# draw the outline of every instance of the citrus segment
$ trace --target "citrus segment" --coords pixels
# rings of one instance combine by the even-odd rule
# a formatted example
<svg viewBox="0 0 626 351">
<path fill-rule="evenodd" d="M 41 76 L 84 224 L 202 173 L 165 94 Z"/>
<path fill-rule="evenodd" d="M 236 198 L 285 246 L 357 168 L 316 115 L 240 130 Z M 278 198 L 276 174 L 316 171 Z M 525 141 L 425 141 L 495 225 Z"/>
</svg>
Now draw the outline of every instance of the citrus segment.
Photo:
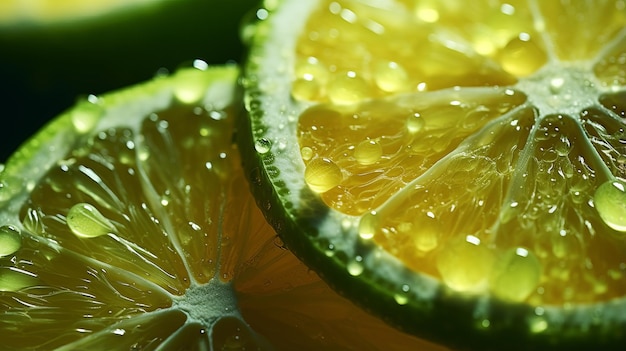
<svg viewBox="0 0 626 351">
<path fill-rule="evenodd" d="M 625 305 L 623 225 L 624 150 L 623 139 L 626 10 L 623 0 L 585 3 L 522 1 L 486 1 L 471 7 L 459 1 L 322 1 L 304 4 L 266 1 L 268 15 L 243 30 L 252 48 L 243 81 L 247 114 L 240 140 L 259 203 L 287 246 L 343 294 L 412 333 L 462 349 L 545 349 L 587 346 L 619 349 L 625 322 L 620 311 Z M 257 152 L 250 146 L 259 141 L 286 146 Z"/>
<path fill-rule="evenodd" d="M 558 59 L 566 61 L 586 60 L 593 59 L 605 48 L 607 44 L 619 37 L 619 32 L 623 32 L 626 19 L 625 10 L 626 6 L 623 1 L 608 1 L 597 3 L 577 2 L 579 3 L 537 1 L 535 5 L 544 20 L 540 21 L 537 25 L 546 32 L 549 37 L 545 41 L 550 43 L 551 49 Z"/>
<path fill-rule="evenodd" d="M 358 214 L 377 208 L 394 193 L 428 169 L 441 157 L 457 147 L 461 141 L 494 119 L 521 105 L 526 99 L 524 95 L 509 89 L 477 88 L 479 89 L 440 91 L 415 95 L 406 95 L 349 106 L 318 105 L 300 114 L 298 126 L 299 146 L 312 154 L 305 160 L 305 179 L 309 185 L 316 184 L 314 178 L 326 183 L 324 187 L 312 186 L 314 191 L 323 193 L 322 197 L 327 204 L 349 214 Z M 325 163 L 334 169 L 330 180 L 326 174 L 313 173 Z"/>
</svg>

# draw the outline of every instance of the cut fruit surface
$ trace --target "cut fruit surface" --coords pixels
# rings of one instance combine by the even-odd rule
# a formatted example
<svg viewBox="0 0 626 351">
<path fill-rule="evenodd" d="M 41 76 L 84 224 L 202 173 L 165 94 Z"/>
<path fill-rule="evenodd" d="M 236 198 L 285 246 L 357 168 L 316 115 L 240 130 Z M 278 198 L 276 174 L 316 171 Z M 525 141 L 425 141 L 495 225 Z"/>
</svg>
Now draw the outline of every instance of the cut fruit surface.
<svg viewBox="0 0 626 351">
<path fill-rule="evenodd" d="M 620 0 L 594 2 L 482 1 L 470 7 L 459 1 L 307 1 L 266 1 L 265 13 L 242 31 L 251 47 L 243 81 L 248 115 L 240 140 L 246 165 L 256 183 L 253 190 L 285 244 L 340 292 L 410 332 L 460 349 L 565 349 L 582 346 L 619 349 L 623 343 L 626 305 L 625 203 L 624 142 L 626 99 L 626 3 Z"/>
<path fill-rule="evenodd" d="M 392 349 L 431 347 L 429 343 L 400 332 L 364 312 L 334 292 L 292 254 L 276 236 L 255 205 L 242 171 L 238 151 L 232 142 L 238 69 L 233 66 L 209 67 L 203 61 L 194 61 L 194 66 L 141 84 L 97 97 L 92 95 L 68 110 L 30 139 L 10 158 L 0 174 L 0 330 L 3 350 L 310 350 Z"/>
</svg>

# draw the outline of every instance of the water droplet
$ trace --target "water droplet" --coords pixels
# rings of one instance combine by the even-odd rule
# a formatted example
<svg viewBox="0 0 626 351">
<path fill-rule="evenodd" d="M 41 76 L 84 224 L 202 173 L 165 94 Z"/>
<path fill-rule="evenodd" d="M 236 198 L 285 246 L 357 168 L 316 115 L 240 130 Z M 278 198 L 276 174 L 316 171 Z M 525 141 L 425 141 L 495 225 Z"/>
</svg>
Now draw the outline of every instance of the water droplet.
<svg viewBox="0 0 626 351">
<path fill-rule="evenodd" d="M 520 35 L 512 39 L 502 50 L 499 55 L 500 62 L 502 66 L 507 72 L 520 77 L 527 76 L 535 72 L 547 62 L 547 55 L 539 45 L 526 33 L 520 33 Z"/>
<path fill-rule="evenodd" d="M 469 235 L 463 240 L 453 242 L 444 247 L 437 257 L 437 267 L 445 284 L 456 291 L 477 292 L 482 290 L 486 287 L 489 276 L 493 268 L 495 258 L 494 253 L 475 236 Z"/>
<path fill-rule="evenodd" d="M 362 257 L 360 256 L 356 256 L 354 260 L 350 261 L 347 265 L 347 269 L 349 274 L 353 276 L 358 276 L 362 274 L 364 270 L 364 267 L 362 261 Z"/>
<path fill-rule="evenodd" d="M 37 278 L 37 275 L 31 272 L 14 267 L 0 267 L 0 291 L 8 291 L 13 292 L 32 286 L 37 285 L 39 282 Z"/>
<path fill-rule="evenodd" d="M 379 143 L 373 140 L 366 140 L 359 143 L 356 147 L 354 151 L 354 156 L 357 162 L 362 165 L 370 165 L 376 163 L 381 157 L 383 152 L 382 147 Z"/>
<path fill-rule="evenodd" d="M 301 150 L 301 156 L 304 161 L 308 161 L 309 160 L 314 156 L 312 148 L 308 147 L 302 147 Z"/>
<path fill-rule="evenodd" d="M 8 256 L 18 251 L 21 247 L 21 234 L 19 230 L 15 227 L 11 225 L 7 225 L 0 227 L 0 257 Z"/>
<path fill-rule="evenodd" d="M 380 89 L 386 92 L 396 92 L 406 90 L 409 82 L 407 71 L 402 66 L 395 62 L 380 62 L 375 66 L 374 79 L 379 89 Z"/>
<path fill-rule="evenodd" d="M 409 299 L 407 295 L 402 293 L 397 293 L 395 294 L 394 295 L 394 299 L 398 305 L 406 305 L 409 301 Z"/>
<path fill-rule="evenodd" d="M 328 95 L 331 101 L 336 104 L 354 104 L 366 98 L 369 94 L 368 84 L 359 76 L 355 72 L 351 71 L 346 74 L 337 76 L 329 83 L 327 91 L 328 91 Z"/>
<path fill-rule="evenodd" d="M 304 78 L 298 78 L 292 83 L 292 87 L 291 94 L 294 99 L 302 101 L 313 101 L 320 98 L 322 89 L 318 81 L 314 80 L 308 80 Z"/>
<path fill-rule="evenodd" d="M 305 180 L 308 185 L 314 192 L 323 193 L 328 191 L 340 184 L 343 179 L 343 176 L 340 168 L 331 160 L 327 158 L 316 158 L 308 164 L 305 170 Z"/>
<path fill-rule="evenodd" d="M 519 302 L 524 301 L 536 288 L 541 278 L 542 270 L 542 265 L 536 256 L 531 252 L 523 248 L 516 248 L 505 252 L 503 256 L 499 258 L 490 277 L 490 287 L 492 292 L 498 297 L 505 300 Z"/>
<path fill-rule="evenodd" d="M 626 186 L 624 183 L 617 181 L 607 181 L 599 186 L 596 190 L 593 199 L 595 207 L 599 215 L 606 225 L 615 230 L 622 233 L 626 232 Z"/>
<path fill-rule="evenodd" d="M 328 81 L 329 73 L 327 69 L 317 58 L 313 57 L 308 57 L 304 60 L 298 61 L 295 68 L 295 76 L 304 80 L 309 81 L 315 81 L 324 84 Z"/>
<path fill-rule="evenodd" d="M 115 228 L 114 227 L 110 220 L 103 216 L 93 205 L 86 203 L 77 203 L 69 211 L 66 218 L 68 226 L 75 235 L 82 238 L 92 238 L 101 236 L 113 232 Z"/>
<path fill-rule="evenodd" d="M 92 94 L 87 99 L 76 106 L 71 112 L 71 117 L 73 125 L 77 132 L 82 133 L 87 133 L 93 129 L 105 111 L 100 104 L 100 100 Z"/>
<path fill-rule="evenodd" d="M 335 255 L 335 246 L 332 244 L 328 244 L 328 245 L 325 251 L 325 255 L 328 257 L 331 257 Z"/>
<path fill-rule="evenodd" d="M 265 138 L 259 138 L 255 143 L 255 149 L 258 153 L 263 154 L 264 154 L 270 151 L 272 145 L 270 140 L 269 140 Z"/>
<path fill-rule="evenodd" d="M 548 327 L 548 323 L 544 317 L 538 316 L 534 316 L 529 318 L 529 321 L 530 331 L 534 333 L 540 333 L 545 331 Z"/>
<path fill-rule="evenodd" d="M 406 305 L 409 301 L 409 296 L 408 294 L 410 290 L 410 286 L 406 284 L 403 284 L 400 290 L 402 290 L 394 295 L 394 299 L 398 305 Z"/>
<path fill-rule="evenodd" d="M 413 134 L 417 133 L 423 130 L 425 125 L 425 121 L 422 116 L 418 113 L 413 113 L 415 114 L 412 114 L 407 118 L 406 125 L 408 131 Z"/>
<path fill-rule="evenodd" d="M 361 219 L 359 223 L 359 235 L 362 239 L 367 240 L 372 239 L 378 229 L 379 225 L 379 219 L 377 215 L 376 211 L 371 211 L 371 212 L 364 214 Z"/>
<path fill-rule="evenodd" d="M 203 97 L 209 85 L 206 75 L 197 74 L 197 70 L 203 71 L 208 68 L 208 64 L 201 60 L 194 60 L 191 64 L 192 69 L 183 67 L 176 72 L 174 83 L 174 96 L 179 101 L 186 104 L 191 104 L 199 102 Z"/>
<path fill-rule="evenodd" d="M 561 91 L 563 87 L 565 82 L 564 78 L 560 77 L 556 77 L 551 79 L 550 78 L 549 87 L 550 91 L 554 94 L 559 94 Z"/>
<path fill-rule="evenodd" d="M 168 206 L 171 200 L 171 195 L 169 191 L 167 191 L 163 194 L 162 195 L 160 200 L 160 204 L 165 207 Z"/>
</svg>

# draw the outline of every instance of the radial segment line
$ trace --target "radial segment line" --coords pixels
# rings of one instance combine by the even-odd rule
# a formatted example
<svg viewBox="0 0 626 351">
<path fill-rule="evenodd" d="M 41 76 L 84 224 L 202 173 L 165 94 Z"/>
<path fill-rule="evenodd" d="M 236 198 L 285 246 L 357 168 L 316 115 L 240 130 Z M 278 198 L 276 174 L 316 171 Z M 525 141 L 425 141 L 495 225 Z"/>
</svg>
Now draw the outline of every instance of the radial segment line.
<svg viewBox="0 0 626 351">
<path fill-rule="evenodd" d="M 533 24 L 534 28 L 539 34 L 545 46 L 547 55 L 550 62 L 559 61 L 551 36 L 546 32 L 546 19 L 539 7 L 537 0 L 527 0 L 528 6 L 530 10 L 533 20 Z"/>
</svg>

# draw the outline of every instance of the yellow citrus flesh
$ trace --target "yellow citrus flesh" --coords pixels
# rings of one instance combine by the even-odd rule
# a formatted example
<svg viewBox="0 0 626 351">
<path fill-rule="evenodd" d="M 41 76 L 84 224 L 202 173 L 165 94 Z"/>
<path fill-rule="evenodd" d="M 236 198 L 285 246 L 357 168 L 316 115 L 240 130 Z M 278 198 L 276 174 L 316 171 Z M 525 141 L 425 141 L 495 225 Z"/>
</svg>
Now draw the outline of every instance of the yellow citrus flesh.
<svg viewBox="0 0 626 351">
<path fill-rule="evenodd" d="M 220 103 L 230 101 L 236 72 L 232 66 L 221 83 L 207 89 L 218 98 L 203 100 L 211 71 L 183 70 L 171 78 L 159 78 L 170 83 L 150 97 L 140 96 L 151 91 L 138 89 L 97 98 L 93 96 L 61 117 L 23 148 L 0 175 L 0 307 L 3 350 L 58 350 L 324 350 L 432 348 L 442 349 L 398 331 L 362 311 L 334 292 L 282 245 L 254 203 L 241 168 L 238 150 L 232 143 L 234 108 Z M 116 105 L 115 101 L 127 99 L 163 99 L 173 87 L 175 100 L 159 109 L 145 111 L 140 102 Z M 34 162 L 34 171 L 19 165 L 23 162 Z M 42 175 L 37 167 L 47 163 L 51 165 Z M 69 150 L 51 161 L 61 147 Z M 37 180 L 22 179 L 28 174 L 37 174 Z M 58 138 L 68 131 L 73 137 Z"/>
<path fill-rule="evenodd" d="M 624 139 L 626 102 L 626 3 L 622 0 L 595 2 L 519 1 L 483 1 L 469 6 L 463 1 L 344 1 L 325 1 L 311 14 L 297 42 L 291 96 L 300 102 L 314 105 L 300 114 L 297 131 L 307 184 L 327 205 L 347 215 L 361 216 L 359 231 L 362 240 L 372 240 L 412 269 L 435 277 L 457 292 L 488 294 L 509 302 L 526 302 L 536 306 L 606 301 L 626 295 L 624 241 L 626 229 L 626 184 Z"/>
</svg>

